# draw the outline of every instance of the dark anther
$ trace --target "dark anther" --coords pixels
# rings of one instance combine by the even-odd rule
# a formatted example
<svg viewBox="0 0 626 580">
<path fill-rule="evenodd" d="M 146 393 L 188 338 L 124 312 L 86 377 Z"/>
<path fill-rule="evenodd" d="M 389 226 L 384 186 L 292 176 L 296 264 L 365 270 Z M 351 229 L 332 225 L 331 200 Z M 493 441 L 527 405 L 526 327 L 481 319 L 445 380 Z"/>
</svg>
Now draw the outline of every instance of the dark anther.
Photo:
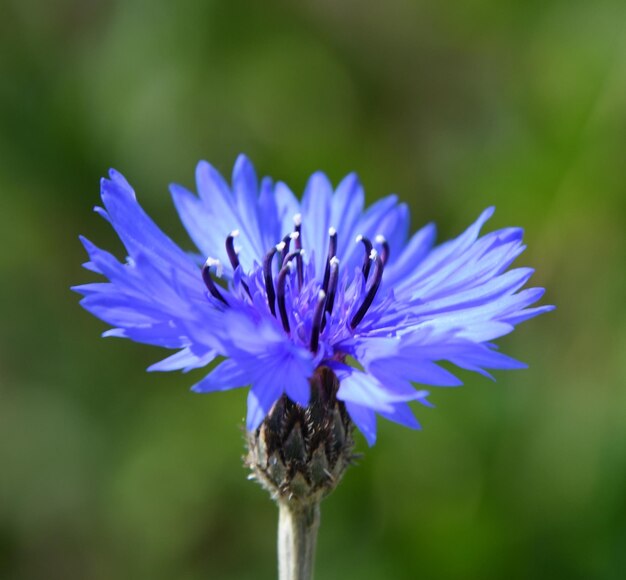
<svg viewBox="0 0 626 580">
<path fill-rule="evenodd" d="M 293 232 L 284 236 L 281 243 L 282 244 L 281 253 L 281 264 L 283 263 L 286 257 L 290 250 L 290 245 L 292 238 L 292 236 Z"/>
<path fill-rule="evenodd" d="M 294 250 L 286 255 L 282 262 L 281 266 L 281 270 L 282 269 L 290 262 L 294 259 L 301 255 L 301 253 L 304 251 L 300 250 Z"/>
<path fill-rule="evenodd" d="M 302 249 L 302 216 L 299 212 L 293 216 L 295 234 L 296 233 L 299 235 L 295 239 L 295 243 L 296 249 Z"/>
<path fill-rule="evenodd" d="M 385 266 L 389 258 L 390 250 L 389 244 L 384 236 L 379 234 L 375 238 L 376 243 L 380 245 L 382 248 L 380 253 L 383 266 Z"/>
<path fill-rule="evenodd" d="M 211 273 L 210 271 L 212 267 L 216 267 L 216 273 L 219 277 L 221 274 L 221 264 L 218 259 L 208 258 L 202 269 L 202 278 L 207 288 L 212 295 L 226 305 L 228 305 L 228 303 L 218 289 L 211 277 Z"/>
<path fill-rule="evenodd" d="M 235 250 L 234 243 L 234 239 L 239 236 L 239 230 L 234 230 L 227 236 L 225 244 L 227 254 L 230 262 L 234 271 L 240 264 L 237 251 Z"/>
<path fill-rule="evenodd" d="M 371 305 L 375 297 L 381 282 L 384 266 L 380 256 L 376 250 L 371 250 L 370 259 L 375 262 L 375 269 L 372 282 L 367 291 L 364 301 L 350 322 L 350 326 L 353 330 L 360 323 Z"/>
<path fill-rule="evenodd" d="M 299 254 L 296 258 L 297 276 L 298 282 L 298 286 L 299 290 L 301 290 L 304 282 L 304 278 L 303 261 L 304 250 L 300 249 Z M 300 239 L 300 236 L 297 238 Z"/>
<path fill-rule="evenodd" d="M 325 310 L 328 314 L 328 317 L 324 316 L 322 320 L 321 327 L 322 331 L 324 330 L 326 322 L 332 313 L 338 283 L 339 261 L 338 257 L 334 257 L 329 261 L 330 271 L 328 289 L 326 293 L 327 295 Z"/>
<path fill-rule="evenodd" d="M 300 249 L 297 249 L 285 255 L 284 256 L 285 252 L 283 251 L 282 267 L 283 267 L 294 258 L 296 258 L 296 262 L 298 283 L 298 288 L 301 289 L 303 284 L 303 258 L 304 250 Z M 293 232 L 291 235 L 294 240 L 300 239 L 297 232 Z"/>
<path fill-rule="evenodd" d="M 297 269 L 298 287 L 301 291 L 304 281 L 303 262 L 303 260 L 302 255 L 299 255 L 296 261 L 297 265 Z"/>
<path fill-rule="evenodd" d="M 294 239 L 296 251 L 302 251 L 301 236 L 300 231 L 294 231 L 287 235 L 290 241 Z M 303 284 L 303 263 L 302 256 L 297 256 L 297 268 L 298 284 L 300 290 Z M 283 252 L 282 257 L 284 266 L 288 252 Z"/>
<path fill-rule="evenodd" d="M 284 330 L 288 333 L 290 332 L 290 328 L 285 303 L 285 286 L 286 278 L 290 270 L 290 265 L 288 264 L 282 268 L 277 277 L 277 297 L 278 305 Z"/>
<path fill-rule="evenodd" d="M 227 254 L 233 270 L 236 270 L 240 265 L 238 256 L 238 252 L 235 248 L 234 243 L 234 239 L 239 236 L 240 233 L 239 230 L 234 230 L 227 236 L 225 244 Z M 241 283 L 249 297 L 252 298 L 249 288 L 246 282 L 242 278 Z"/>
<path fill-rule="evenodd" d="M 276 290 L 278 306 L 284 330 L 288 333 L 290 332 L 289 320 L 286 309 L 285 300 L 285 287 L 287 275 L 291 272 L 293 258 L 301 257 L 301 250 L 297 250 L 288 254 L 278 275 L 277 279 Z"/>
<path fill-rule="evenodd" d="M 272 275 L 272 262 L 274 257 L 277 252 L 281 252 L 284 248 L 284 242 L 281 242 L 271 249 L 265 256 L 263 262 L 263 271 L 268 303 L 270 310 L 273 316 L 276 316 L 275 305 L 275 293 Z"/>
<path fill-rule="evenodd" d="M 311 352 L 316 353 L 319 345 L 319 340 L 322 318 L 325 311 L 325 301 L 326 295 L 323 289 L 318 292 L 317 301 L 314 312 L 312 326 L 310 348 Z"/>
<path fill-rule="evenodd" d="M 330 274 L 330 260 L 336 256 L 337 246 L 337 232 L 332 226 L 329 230 L 329 248 L 328 257 L 325 269 L 324 277 L 322 287 L 324 291 L 328 291 L 328 286 Z"/>
<path fill-rule="evenodd" d="M 365 250 L 365 255 L 362 270 L 365 280 L 367 282 L 370 271 L 371 265 L 371 261 L 370 257 L 373 247 L 372 243 L 369 239 L 362 235 L 358 235 L 356 239 L 356 243 L 362 242 L 364 246 Z"/>
</svg>

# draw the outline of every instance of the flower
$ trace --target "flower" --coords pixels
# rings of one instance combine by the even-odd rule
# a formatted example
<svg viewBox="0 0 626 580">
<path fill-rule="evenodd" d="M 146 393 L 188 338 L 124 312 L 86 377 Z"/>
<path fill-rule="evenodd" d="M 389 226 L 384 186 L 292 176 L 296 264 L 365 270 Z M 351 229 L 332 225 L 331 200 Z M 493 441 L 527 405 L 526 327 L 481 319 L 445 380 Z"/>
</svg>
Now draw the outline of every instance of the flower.
<svg viewBox="0 0 626 580">
<path fill-rule="evenodd" d="M 345 177 L 335 190 L 324 173 L 313 173 L 300 202 L 286 184 L 265 178 L 258 182 L 252 163 L 243 155 L 235 163 L 231 187 L 209 163 L 200 161 L 195 172 L 199 197 L 177 184 L 171 187 L 174 204 L 200 255 L 184 252 L 145 213 L 124 176 L 113 170 L 101 183 L 102 207 L 95 208 L 114 228 L 129 253 L 125 263 L 81 237 L 90 259 L 84 267 L 105 277 L 109 281 L 76 286 L 83 307 L 112 326 L 103 336 L 117 336 L 178 351 L 148 368 L 152 371 L 192 370 L 224 357 L 193 389 L 198 394 L 249 386 L 246 429 L 255 431 L 282 394 L 304 408 L 310 400 L 312 376 L 321 369 L 332 371 L 340 383 L 336 396 L 371 445 L 376 439 L 376 415 L 413 428 L 420 427 L 408 403 L 416 401 L 429 406 L 428 392 L 413 385 L 456 386 L 462 382 L 439 363 L 443 361 L 490 377 L 489 369 L 519 369 L 525 365 L 499 352 L 491 341 L 512 331 L 516 324 L 550 310 L 552 306 L 529 307 L 543 296 L 542 288 L 522 289 L 534 271 L 529 268 L 507 269 L 524 250 L 521 228 L 505 228 L 480 236 L 480 229 L 495 211 L 489 207 L 461 236 L 435 247 L 435 227 L 430 223 L 409 237 L 409 211 L 393 194 L 364 209 L 364 192 L 355 174 Z"/>
</svg>

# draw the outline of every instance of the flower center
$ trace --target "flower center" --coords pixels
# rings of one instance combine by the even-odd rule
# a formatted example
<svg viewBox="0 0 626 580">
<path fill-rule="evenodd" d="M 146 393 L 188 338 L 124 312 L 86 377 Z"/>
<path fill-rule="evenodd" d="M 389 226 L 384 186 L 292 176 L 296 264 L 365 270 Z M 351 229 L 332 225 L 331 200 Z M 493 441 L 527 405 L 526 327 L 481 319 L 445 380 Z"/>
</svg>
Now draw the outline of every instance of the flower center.
<svg viewBox="0 0 626 580">
<path fill-rule="evenodd" d="M 275 317 L 279 316 L 284 330 L 287 334 L 291 333 L 290 322 L 286 302 L 287 279 L 292 273 L 296 272 L 298 292 L 302 291 L 304 283 L 304 255 L 301 214 L 295 214 L 294 219 L 294 230 L 288 234 L 265 254 L 262 265 L 263 282 L 270 312 Z M 338 234 L 336 228 L 332 227 L 328 230 L 329 246 L 322 283 L 317 292 L 313 308 L 310 343 L 311 352 L 318 352 L 320 333 L 323 332 L 332 315 L 339 281 L 339 259 L 336 255 Z M 350 330 L 354 330 L 363 319 L 373 302 L 380 286 L 385 265 L 389 257 L 389 245 L 382 235 L 376 236 L 375 241 L 381 248 L 380 253 L 368 238 L 360 234 L 355 241 L 362 244 L 364 248 L 364 258 L 361 270 L 366 285 L 363 301 L 349 321 Z M 229 306 L 228 302 L 213 279 L 212 274 L 219 278 L 222 274 L 222 266 L 218 259 L 208 258 L 202 269 L 202 278 L 211 295 L 224 305 Z M 234 229 L 225 240 L 226 253 L 234 271 L 241 267 L 235 242 L 240 232 Z M 251 301 L 252 295 L 248 283 L 241 278 L 241 284 Z M 273 265 L 278 255 L 278 273 L 274 276 Z M 291 249 L 292 241 L 295 249 Z M 290 288 L 295 289 L 293 283 Z"/>
</svg>

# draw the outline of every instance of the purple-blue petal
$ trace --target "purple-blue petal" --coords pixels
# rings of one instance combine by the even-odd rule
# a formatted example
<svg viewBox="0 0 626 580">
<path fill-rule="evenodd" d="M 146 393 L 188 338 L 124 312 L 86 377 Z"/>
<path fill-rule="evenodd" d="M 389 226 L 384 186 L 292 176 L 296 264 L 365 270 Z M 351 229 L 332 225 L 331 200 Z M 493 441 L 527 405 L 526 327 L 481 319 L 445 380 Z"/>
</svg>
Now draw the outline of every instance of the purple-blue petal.
<svg viewBox="0 0 626 580">
<path fill-rule="evenodd" d="M 357 404 L 347 400 L 345 404 L 351 419 L 364 436 L 369 446 L 373 446 L 376 441 L 377 432 L 376 425 L 376 414 L 370 407 Z M 393 408 L 389 411 L 393 413 Z"/>
<path fill-rule="evenodd" d="M 393 410 L 389 412 L 380 412 L 381 416 L 391 421 L 415 430 L 421 429 L 421 426 L 409 405 L 405 403 L 398 403 L 393 406 Z"/>
<path fill-rule="evenodd" d="M 190 388 L 197 393 L 204 393 L 228 390 L 235 388 L 244 387 L 250 385 L 250 375 L 246 370 L 234 360 L 230 359 L 222 362 L 203 379 Z"/>
</svg>

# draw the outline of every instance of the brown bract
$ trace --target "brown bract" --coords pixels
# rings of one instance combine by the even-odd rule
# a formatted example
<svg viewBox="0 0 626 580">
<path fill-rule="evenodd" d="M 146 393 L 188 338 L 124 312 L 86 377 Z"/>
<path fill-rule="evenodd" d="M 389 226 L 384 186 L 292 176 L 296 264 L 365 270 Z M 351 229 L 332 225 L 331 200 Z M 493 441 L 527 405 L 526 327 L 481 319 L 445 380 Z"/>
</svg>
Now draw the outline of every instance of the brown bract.
<svg viewBox="0 0 626 580">
<path fill-rule="evenodd" d="M 342 401 L 337 400 L 338 380 L 332 370 L 326 367 L 320 367 L 310 380 L 311 394 L 309 405 L 305 407 L 293 403 L 285 394 L 276 402 L 259 428 L 254 432 L 247 432 L 248 453 L 245 462 L 252 472 L 250 478 L 258 480 L 279 503 L 285 501 L 304 504 L 317 503 L 336 487 L 348 466 L 354 462 L 353 425 Z"/>
</svg>

